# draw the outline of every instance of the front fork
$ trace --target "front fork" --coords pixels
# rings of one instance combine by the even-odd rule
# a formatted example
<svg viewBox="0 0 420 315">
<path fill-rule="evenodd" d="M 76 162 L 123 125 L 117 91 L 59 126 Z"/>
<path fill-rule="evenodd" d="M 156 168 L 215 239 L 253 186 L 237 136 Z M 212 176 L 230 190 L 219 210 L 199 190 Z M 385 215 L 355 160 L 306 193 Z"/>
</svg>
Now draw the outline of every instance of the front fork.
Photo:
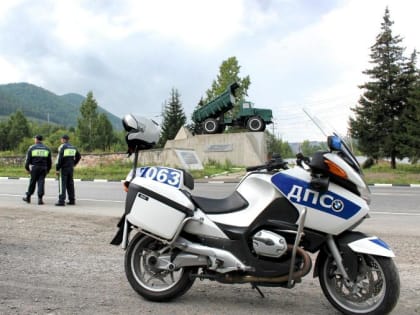
<svg viewBox="0 0 420 315">
<path fill-rule="evenodd" d="M 349 277 L 345 268 L 344 268 L 342 255 L 341 255 L 332 235 L 328 235 L 327 238 L 327 245 L 330 251 L 330 252 L 334 259 L 337 265 L 337 267 L 339 271 L 345 280 L 349 280 Z"/>
<path fill-rule="evenodd" d="M 318 268 L 320 263 L 330 255 L 331 255 L 336 263 L 338 271 L 346 281 L 356 281 L 359 267 L 359 256 L 364 254 L 376 256 L 389 257 L 395 257 L 395 255 L 391 249 L 386 243 L 375 236 L 368 236 L 361 232 L 349 231 L 335 237 L 328 235 L 326 241 L 327 248 L 320 251 L 315 266 L 314 273 L 314 277 L 318 276 Z"/>
</svg>

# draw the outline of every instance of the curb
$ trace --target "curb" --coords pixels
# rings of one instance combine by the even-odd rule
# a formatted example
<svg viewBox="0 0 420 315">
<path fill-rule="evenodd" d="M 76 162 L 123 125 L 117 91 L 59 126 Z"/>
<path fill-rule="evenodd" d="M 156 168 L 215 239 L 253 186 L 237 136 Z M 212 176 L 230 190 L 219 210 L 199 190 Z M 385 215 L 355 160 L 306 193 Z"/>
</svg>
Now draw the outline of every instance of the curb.
<svg viewBox="0 0 420 315">
<path fill-rule="evenodd" d="M 194 183 L 220 184 L 229 183 L 239 183 L 239 179 L 224 179 L 219 180 L 215 179 L 196 179 Z M 420 188 L 420 184 L 392 184 L 376 183 L 368 184 L 368 186 L 381 187 L 403 187 Z M 98 183 L 115 182 L 124 182 L 124 180 L 118 180 L 96 179 L 74 179 L 74 181 L 79 182 L 94 182 Z M 29 180 L 29 177 L 0 177 L 0 180 Z M 46 178 L 46 181 L 57 181 L 57 179 L 53 178 Z"/>
<path fill-rule="evenodd" d="M 77 182 L 96 182 L 100 183 L 109 182 L 124 182 L 124 180 L 116 180 L 98 179 L 80 179 L 74 178 L 74 181 Z M 29 180 L 29 177 L 0 177 L 0 180 Z M 59 181 L 55 178 L 46 178 L 45 181 Z"/>
</svg>

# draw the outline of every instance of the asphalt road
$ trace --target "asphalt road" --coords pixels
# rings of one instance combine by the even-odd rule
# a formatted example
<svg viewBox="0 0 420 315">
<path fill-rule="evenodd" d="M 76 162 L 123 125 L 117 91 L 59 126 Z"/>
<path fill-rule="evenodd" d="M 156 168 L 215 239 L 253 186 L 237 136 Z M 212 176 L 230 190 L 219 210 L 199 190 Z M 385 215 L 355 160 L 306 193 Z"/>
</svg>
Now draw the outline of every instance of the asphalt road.
<svg viewBox="0 0 420 315">
<path fill-rule="evenodd" d="M 197 281 L 186 295 L 171 303 L 151 303 L 140 298 L 127 283 L 123 269 L 124 252 L 119 248 L 107 244 L 115 231 L 115 223 L 123 211 L 125 194 L 120 182 L 76 182 L 77 206 L 54 207 L 57 196 L 57 181 L 47 181 L 46 188 L 45 205 L 25 204 L 21 199 L 27 187 L 28 180 L 0 179 L 0 314 L 246 314 L 337 314 L 323 296 L 317 280 L 308 276 L 292 290 L 273 288 L 261 288 L 267 298 L 261 299 L 258 294 L 247 285 L 229 286 L 207 281 Z M 420 266 L 418 262 L 420 251 L 420 188 L 398 187 L 372 187 L 371 219 L 365 221 L 359 229 L 370 234 L 378 235 L 390 245 L 396 254 L 395 260 L 400 272 L 401 284 L 400 301 L 392 314 L 420 314 Z M 197 183 L 195 190 L 196 194 L 220 197 L 227 195 L 234 189 L 235 184 L 211 184 Z"/>
<path fill-rule="evenodd" d="M 118 182 L 94 181 L 75 181 L 76 195 L 79 207 L 75 207 L 68 210 L 89 214 L 98 213 L 105 216 L 119 216 L 123 210 L 125 194 L 122 188 L 122 183 Z M 391 215 L 411 217 L 420 216 L 420 187 L 375 187 L 370 188 L 372 193 L 371 214 L 375 216 L 378 215 L 383 215 L 387 216 Z M 0 179 L 0 200 L 4 206 L 9 206 L 14 207 L 18 205 L 27 188 L 28 180 L 24 179 Z M 216 198 L 225 196 L 232 192 L 237 184 L 234 183 L 195 183 L 194 194 L 206 196 L 211 196 Z M 46 194 L 44 198 L 46 203 L 44 208 L 55 209 L 50 207 L 56 202 L 58 194 L 58 182 L 54 180 L 46 180 Z M 33 198 L 36 203 L 36 192 Z"/>
</svg>

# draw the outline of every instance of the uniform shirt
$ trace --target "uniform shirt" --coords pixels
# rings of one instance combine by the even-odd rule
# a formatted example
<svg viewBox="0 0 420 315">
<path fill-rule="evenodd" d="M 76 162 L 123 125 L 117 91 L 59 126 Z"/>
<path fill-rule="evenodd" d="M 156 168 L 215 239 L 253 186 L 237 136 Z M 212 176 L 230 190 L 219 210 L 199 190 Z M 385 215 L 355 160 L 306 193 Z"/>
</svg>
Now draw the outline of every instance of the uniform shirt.
<svg viewBox="0 0 420 315">
<path fill-rule="evenodd" d="M 46 167 L 48 172 L 50 171 L 52 163 L 51 155 L 51 151 L 48 147 L 41 143 L 37 143 L 29 147 L 28 151 L 27 152 L 25 163 L 25 169 L 30 172 L 30 166 L 39 166 Z"/>
<path fill-rule="evenodd" d="M 69 168 L 73 167 L 77 165 L 81 158 L 81 156 L 77 149 L 75 147 L 68 143 L 63 143 L 58 149 L 58 153 L 56 165 L 56 170 L 58 171 L 63 168 Z"/>
</svg>

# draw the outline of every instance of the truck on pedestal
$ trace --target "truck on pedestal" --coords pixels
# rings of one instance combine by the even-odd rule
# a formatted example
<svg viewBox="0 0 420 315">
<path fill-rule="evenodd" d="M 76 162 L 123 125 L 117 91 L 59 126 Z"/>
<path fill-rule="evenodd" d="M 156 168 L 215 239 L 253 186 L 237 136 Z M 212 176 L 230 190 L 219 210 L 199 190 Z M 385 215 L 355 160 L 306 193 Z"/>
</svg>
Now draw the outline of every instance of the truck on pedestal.
<svg viewBox="0 0 420 315">
<path fill-rule="evenodd" d="M 239 101 L 239 111 L 230 115 L 224 115 L 235 106 L 236 98 L 236 91 L 240 86 L 235 82 L 228 87 L 224 92 L 206 104 L 195 110 L 192 115 L 192 119 L 199 130 L 207 134 L 222 133 L 226 126 L 237 126 L 245 128 L 252 132 L 264 131 L 267 124 L 272 123 L 272 110 L 270 109 L 254 108 L 251 102 L 243 100 Z"/>
</svg>

